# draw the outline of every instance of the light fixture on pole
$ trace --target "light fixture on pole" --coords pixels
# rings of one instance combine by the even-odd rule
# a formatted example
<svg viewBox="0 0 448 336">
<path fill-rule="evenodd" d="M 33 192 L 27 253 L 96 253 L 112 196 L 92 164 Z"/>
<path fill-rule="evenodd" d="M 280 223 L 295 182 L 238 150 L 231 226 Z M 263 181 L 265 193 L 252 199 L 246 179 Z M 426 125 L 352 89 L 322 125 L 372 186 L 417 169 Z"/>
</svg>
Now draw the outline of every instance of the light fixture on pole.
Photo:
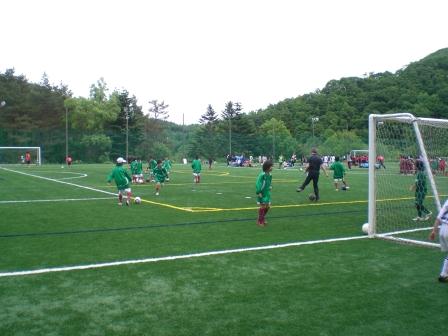
<svg viewBox="0 0 448 336">
<path fill-rule="evenodd" d="M 0 108 L 4 107 L 6 104 L 6 102 L 5 101 L 1 101 L 0 104 Z"/>
<path fill-rule="evenodd" d="M 317 117 L 313 117 L 311 118 L 312 124 L 312 133 L 313 145 L 315 145 L 314 141 L 315 139 L 315 128 L 314 124 L 319 121 L 319 118 Z"/>
<path fill-rule="evenodd" d="M 65 126 L 66 144 L 65 153 L 66 151 L 65 159 L 67 163 L 68 153 L 68 108 L 66 105 L 65 110 L 65 120 L 66 124 Z"/>
<path fill-rule="evenodd" d="M 129 124 L 129 107 L 125 107 L 124 109 L 125 113 L 126 123 L 126 160 L 128 160 L 128 148 L 129 140 L 128 142 Z"/>
</svg>

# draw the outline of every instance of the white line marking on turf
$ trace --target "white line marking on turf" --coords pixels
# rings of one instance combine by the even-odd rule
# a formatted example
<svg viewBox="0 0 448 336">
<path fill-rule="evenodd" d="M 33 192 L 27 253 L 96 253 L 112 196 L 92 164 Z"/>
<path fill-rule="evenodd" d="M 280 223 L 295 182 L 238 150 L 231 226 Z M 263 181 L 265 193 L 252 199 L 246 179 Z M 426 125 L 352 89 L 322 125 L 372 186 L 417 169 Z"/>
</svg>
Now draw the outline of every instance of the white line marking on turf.
<svg viewBox="0 0 448 336">
<path fill-rule="evenodd" d="M 297 246 L 321 244 L 362 239 L 370 238 L 367 236 L 357 236 L 351 237 L 329 239 L 310 241 L 290 243 L 244 248 L 216 251 L 198 253 L 182 255 L 151 258 L 121 261 L 84 265 L 40 269 L 0 273 L 0 277 L 22 276 L 58 272 L 79 270 L 103 268 L 117 266 L 135 264 L 157 262 L 204 257 L 216 255 L 221 255 L 246 252 L 267 250 Z"/>
<path fill-rule="evenodd" d="M 63 184 L 74 186 L 80 188 L 89 190 L 103 193 L 116 196 L 117 194 L 112 192 L 106 191 L 99 189 L 94 188 L 80 185 L 69 182 L 63 181 L 56 179 L 49 178 L 36 175 L 35 175 L 28 173 L 17 171 L 2 167 L 0 167 L 2 169 L 7 171 L 24 175 L 38 178 Z"/>
<path fill-rule="evenodd" d="M 4 201 L 0 201 L 0 204 L 6 204 L 23 203 L 27 203 L 48 202 L 59 202 L 80 201 L 85 201 L 104 200 L 108 200 L 116 198 L 114 197 L 103 197 L 99 198 L 80 198 L 60 199 L 51 199 L 31 200 L 18 200 Z"/>
</svg>

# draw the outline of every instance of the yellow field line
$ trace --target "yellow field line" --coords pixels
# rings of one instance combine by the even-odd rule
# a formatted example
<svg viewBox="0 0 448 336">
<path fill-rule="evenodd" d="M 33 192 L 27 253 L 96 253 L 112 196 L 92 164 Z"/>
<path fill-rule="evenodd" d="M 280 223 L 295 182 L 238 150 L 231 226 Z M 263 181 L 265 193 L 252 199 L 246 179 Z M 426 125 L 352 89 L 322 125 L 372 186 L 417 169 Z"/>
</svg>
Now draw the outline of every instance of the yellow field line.
<svg viewBox="0 0 448 336">
<path fill-rule="evenodd" d="M 164 203 L 155 202 L 147 200 L 142 199 L 142 202 L 144 202 L 174 209 L 193 213 L 212 212 L 237 211 L 254 210 L 259 208 L 256 206 L 251 207 L 229 208 L 220 208 L 198 207 L 179 207 Z M 368 200 L 353 200 L 349 201 L 330 202 L 318 203 L 291 204 L 283 205 L 273 205 L 272 208 L 288 208 L 311 207 L 319 206 L 338 205 L 363 204 L 368 203 Z M 409 200 L 413 200 L 415 197 L 404 197 L 402 198 L 395 198 L 383 199 L 377 201 L 379 202 L 398 201 Z M 427 197 L 433 197 L 432 195 Z"/>
</svg>

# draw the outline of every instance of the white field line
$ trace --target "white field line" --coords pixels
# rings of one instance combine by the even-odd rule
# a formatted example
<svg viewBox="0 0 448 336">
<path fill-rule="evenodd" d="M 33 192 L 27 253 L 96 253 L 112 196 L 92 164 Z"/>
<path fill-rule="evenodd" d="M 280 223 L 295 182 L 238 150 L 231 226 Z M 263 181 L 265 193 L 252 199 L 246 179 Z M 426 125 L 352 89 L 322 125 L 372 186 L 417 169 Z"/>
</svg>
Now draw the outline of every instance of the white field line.
<svg viewBox="0 0 448 336">
<path fill-rule="evenodd" d="M 100 263 L 96 264 L 49 268 L 0 273 L 0 277 L 5 277 L 20 276 L 40 274 L 69 271 L 92 269 L 126 265 L 167 261 L 177 260 L 228 254 L 267 250 L 282 248 L 329 243 L 362 239 L 370 238 L 367 236 L 357 236 L 353 237 L 349 237 L 321 240 L 279 244 L 246 248 L 231 249 L 229 250 L 214 251 L 198 253 L 182 255 L 151 258 Z"/>
<path fill-rule="evenodd" d="M 49 178 L 36 175 L 35 175 L 28 173 L 17 171 L 2 167 L 0 167 L 2 169 L 11 172 L 24 175 L 42 179 L 59 183 L 77 187 L 80 188 L 103 193 L 110 195 L 116 196 L 117 194 L 112 192 L 106 191 L 99 189 L 94 188 L 80 185 L 69 182 L 63 181 L 56 179 Z"/>
<path fill-rule="evenodd" d="M 85 201 L 104 200 L 108 200 L 116 198 L 114 197 L 103 197 L 99 198 L 80 198 L 60 199 L 53 199 L 33 200 L 18 200 L 4 201 L 0 201 L 0 204 L 7 204 L 24 203 L 28 203 L 49 202 L 60 202 L 81 201 Z"/>
</svg>

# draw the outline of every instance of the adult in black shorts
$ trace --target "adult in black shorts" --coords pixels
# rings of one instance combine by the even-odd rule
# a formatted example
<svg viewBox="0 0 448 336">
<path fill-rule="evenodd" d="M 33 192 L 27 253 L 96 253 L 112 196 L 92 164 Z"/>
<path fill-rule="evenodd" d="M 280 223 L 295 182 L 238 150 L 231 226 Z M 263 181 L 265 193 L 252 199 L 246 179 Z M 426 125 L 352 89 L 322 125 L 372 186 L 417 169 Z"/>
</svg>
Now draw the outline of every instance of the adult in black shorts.
<svg viewBox="0 0 448 336">
<path fill-rule="evenodd" d="M 323 164 L 321 157 L 317 153 L 317 151 L 314 147 L 311 151 L 311 155 L 308 160 L 308 167 L 306 168 L 307 176 L 305 180 L 302 185 L 298 187 L 297 192 L 303 191 L 308 184 L 313 180 L 313 185 L 315 197 L 315 201 L 319 201 L 319 191 L 318 184 L 320 169 L 322 169 L 328 178 L 328 175 Z"/>
</svg>

